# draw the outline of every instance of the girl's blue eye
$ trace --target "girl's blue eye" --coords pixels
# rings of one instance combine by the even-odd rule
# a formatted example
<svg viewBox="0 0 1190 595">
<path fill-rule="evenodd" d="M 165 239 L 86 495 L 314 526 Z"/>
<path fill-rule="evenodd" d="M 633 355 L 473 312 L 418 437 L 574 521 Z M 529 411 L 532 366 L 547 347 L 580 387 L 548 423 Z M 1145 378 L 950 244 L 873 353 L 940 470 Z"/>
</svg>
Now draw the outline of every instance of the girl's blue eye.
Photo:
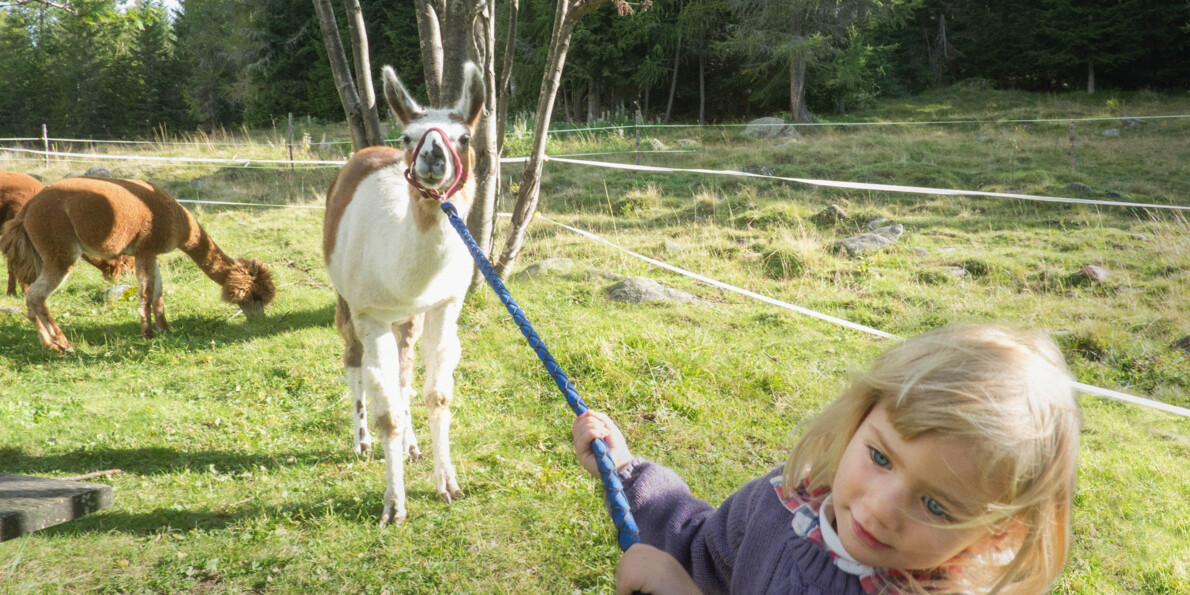
<svg viewBox="0 0 1190 595">
<path fill-rule="evenodd" d="M 939 517 L 948 517 L 946 509 L 936 500 L 929 497 L 924 497 L 924 503 L 927 510 L 930 514 Z"/>
<path fill-rule="evenodd" d="M 885 454 L 874 448 L 870 448 L 871 458 L 874 463 L 881 467 L 888 467 L 891 463 Z"/>
</svg>

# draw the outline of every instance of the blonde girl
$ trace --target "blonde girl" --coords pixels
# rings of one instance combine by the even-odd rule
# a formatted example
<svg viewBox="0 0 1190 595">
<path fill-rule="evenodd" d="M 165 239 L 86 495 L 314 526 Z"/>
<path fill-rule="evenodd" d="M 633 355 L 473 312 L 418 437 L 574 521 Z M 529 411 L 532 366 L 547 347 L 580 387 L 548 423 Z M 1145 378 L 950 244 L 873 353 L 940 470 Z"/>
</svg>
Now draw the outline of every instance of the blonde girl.
<svg viewBox="0 0 1190 595">
<path fill-rule="evenodd" d="M 607 439 L 646 546 L 633 546 L 622 560 L 617 579 L 617 592 L 850 593 L 1043 593 L 1056 579 L 1067 557 L 1071 508 L 1076 474 L 1080 418 L 1063 357 L 1047 335 L 989 326 L 967 325 L 936 330 L 911 338 L 887 350 L 818 416 L 806 424 L 785 465 L 747 484 L 716 509 L 693 498 L 679 477 L 660 465 L 632 457 L 612 420 L 597 412 L 581 416 L 573 426 L 577 454 L 588 471 L 596 472 L 589 444 L 596 437 Z"/>
</svg>

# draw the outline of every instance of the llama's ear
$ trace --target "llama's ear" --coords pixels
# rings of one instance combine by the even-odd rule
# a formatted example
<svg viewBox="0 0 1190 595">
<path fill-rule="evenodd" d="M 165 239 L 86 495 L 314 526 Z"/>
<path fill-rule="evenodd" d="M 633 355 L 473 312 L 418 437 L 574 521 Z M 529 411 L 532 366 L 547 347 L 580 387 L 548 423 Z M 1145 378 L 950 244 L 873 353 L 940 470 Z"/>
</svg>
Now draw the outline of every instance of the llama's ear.
<svg viewBox="0 0 1190 595">
<path fill-rule="evenodd" d="M 424 113 L 424 109 L 415 101 L 398 78 L 393 69 L 386 65 L 382 70 L 385 98 L 398 120 L 405 125 L 419 118 Z"/>
<path fill-rule="evenodd" d="M 455 107 L 454 111 L 463 117 L 468 127 L 474 129 L 482 112 L 485 98 L 485 87 L 482 75 L 478 67 L 473 62 L 465 62 L 464 67 L 464 85 L 459 99 Z"/>
</svg>

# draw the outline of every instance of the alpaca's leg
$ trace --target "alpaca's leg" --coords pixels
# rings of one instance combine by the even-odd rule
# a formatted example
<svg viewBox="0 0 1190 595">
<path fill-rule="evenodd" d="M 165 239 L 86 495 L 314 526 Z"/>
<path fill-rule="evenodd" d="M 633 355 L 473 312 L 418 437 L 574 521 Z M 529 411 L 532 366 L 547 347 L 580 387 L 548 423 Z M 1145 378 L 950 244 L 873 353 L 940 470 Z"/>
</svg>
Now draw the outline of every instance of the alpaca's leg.
<svg viewBox="0 0 1190 595">
<path fill-rule="evenodd" d="M 434 478 L 438 496 L 448 502 L 463 495 L 457 481 L 456 473 L 450 454 L 449 428 L 452 417 L 450 406 L 453 395 L 453 373 L 460 360 L 461 350 L 457 332 L 457 320 L 461 307 L 461 300 L 450 302 L 426 313 L 425 328 L 425 340 L 422 347 L 426 374 L 423 397 L 428 409 L 434 460 Z"/>
<path fill-rule="evenodd" d="M 163 298 L 163 286 L 162 277 L 159 269 L 159 265 L 155 265 L 156 273 L 154 276 L 155 280 L 153 289 L 152 312 L 156 326 L 159 330 L 164 332 L 169 330 L 169 326 L 165 316 L 165 310 Z"/>
<path fill-rule="evenodd" d="M 16 280 L 14 271 L 10 268 L 7 272 L 7 277 L 6 296 L 16 296 Z"/>
<path fill-rule="evenodd" d="M 384 510 L 380 520 L 381 524 L 402 522 L 406 517 L 404 479 L 404 459 L 402 434 L 408 423 L 404 418 L 408 406 L 403 401 L 400 389 L 398 364 L 399 350 L 390 323 L 356 315 L 353 322 L 363 348 L 361 362 L 363 382 L 369 403 L 369 417 L 384 452 L 386 473 L 386 490 L 384 496 Z"/>
<path fill-rule="evenodd" d="M 335 326 L 346 344 L 342 360 L 345 371 L 345 379 L 352 404 L 353 438 L 353 448 L 355 453 L 361 455 L 371 453 L 373 440 L 368 428 L 365 392 L 361 367 L 363 347 L 357 335 L 351 318 L 350 309 L 345 300 L 340 296 L 337 301 L 335 317 Z"/>
<path fill-rule="evenodd" d="M 26 302 L 27 316 L 34 324 L 42 344 L 57 351 L 74 352 L 73 348 L 68 341 L 48 309 L 47 300 L 66 280 L 73 268 L 72 263 L 63 264 L 59 262 L 45 261 L 38 277 L 26 290 Z"/>
<path fill-rule="evenodd" d="M 147 338 L 153 338 L 155 334 L 152 323 L 152 307 L 156 293 L 160 285 L 159 276 L 159 268 L 155 257 L 151 255 L 144 255 L 136 258 L 136 274 L 139 286 L 138 293 L 142 335 Z"/>
<path fill-rule="evenodd" d="M 412 425 L 411 413 L 408 408 L 415 393 L 413 387 L 415 356 L 415 346 L 422 333 L 424 318 L 424 314 L 417 314 L 407 321 L 392 326 L 400 351 L 400 384 L 404 402 L 406 406 L 405 418 L 408 424 L 403 432 L 404 445 L 402 449 L 408 459 L 415 460 L 420 460 L 422 456 Z"/>
</svg>

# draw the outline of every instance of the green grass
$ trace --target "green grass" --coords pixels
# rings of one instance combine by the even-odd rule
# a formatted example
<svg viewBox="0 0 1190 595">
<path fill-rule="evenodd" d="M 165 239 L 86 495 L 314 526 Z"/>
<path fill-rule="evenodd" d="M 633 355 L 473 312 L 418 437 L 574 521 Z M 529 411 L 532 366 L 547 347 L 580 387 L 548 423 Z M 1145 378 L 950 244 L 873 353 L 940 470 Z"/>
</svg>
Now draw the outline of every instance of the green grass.
<svg viewBox="0 0 1190 595">
<path fill-rule="evenodd" d="M 229 255 L 259 257 L 274 265 L 279 297 L 263 320 L 246 321 L 183 254 L 162 261 L 171 332 L 151 341 L 140 338 L 134 301 L 95 302 L 107 283 L 84 265 L 49 302 L 77 353 L 60 357 L 40 347 L 29 321 L 0 313 L 0 471 L 56 478 L 113 468 L 114 507 L 0 545 L 1 592 L 469 592 L 610 593 L 618 551 L 596 484 L 575 463 L 568 436 L 571 414 L 497 299 L 486 289 L 471 293 L 460 322 L 464 354 L 457 376 L 453 453 L 466 497 L 448 506 L 435 498 L 428 460 L 407 467 L 409 520 L 402 526 L 379 528 L 384 461 L 352 456 L 348 402 L 344 401 L 332 296 L 319 249 L 321 211 L 195 207 L 196 216 Z M 1177 214 L 1007 200 L 848 191 L 742 178 L 633 173 L 549 163 L 542 188 L 542 213 L 669 263 L 796 304 L 904 336 L 958 321 L 998 321 L 1053 330 L 1079 381 L 1190 407 L 1190 359 L 1170 346 L 1189 333 L 1190 224 Z M 510 289 L 586 400 L 620 421 L 635 452 L 675 467 L 701 498 L 716 502 L 783 459 L 791 428 L 821 409 L 886 342 L 679 277 L 538 220 L 519 263 L 562 256 L 579 265 L 569 275 L 510 281 Z M 1113 189 L 1130 201 L 1190 205 L 1190 121 L 1150 119 L 1119 137 L 1100 137 L 1094 124 L 1080 124 L 1079 169 L 1070 171 L 1066 125 L 977 125 L 817 129 L 787 148 L 741 140 L 733 129 L 655 130 L 668 145 L 683 137 L 701 142 L 694 153 L 645 155 L 645 164 L 718 169 L 765 165 L 780 175 L 1066 196 L 1070 182 L 1087 183 L 1096 199 Z M 1056 593 L 1190 593 L 1190 419 L 1082 395 L 1085 427 L 1072 556 Z M 1118 116 L 1186 112 L 1190 101 L 1156 96 L 1044 96 L 959 89 L 852 115 L 860 120 Z M 286 171 L 115 162 L 115 174 L 150 179 L 185 199 L 307 204 L 319 203 L 335 168 Z M 706 299 L 703 305 L 628 306 L 607 301 L 602 272 L 650 276 Z M 857 260 L 826 249 L 877 216 L 905 225 L 900 243 Z M 160 148 L 160 154 L 281 159 L 266 130 L 242 147 Z M 552 153 L 631 150 L 618 133 L 553 140 Z M 0 160 L 0 166 L 51 179 L 93 164 Z M 1105 267 L 1113 276 L 1102 286 L 1073 286 L 1067 277 L 1086 263 Z M 834 203 L 853 217 L 832 225 L 816 224 L 812 216 Z M 413 411 L 423 450 L 429 450 L 423 406 Z M 0 306 L 23 306 L 21 299 L 0 297 Z M 961 280 L 947 270 L 957 265 L 969 271 Z"/>
</svg>

